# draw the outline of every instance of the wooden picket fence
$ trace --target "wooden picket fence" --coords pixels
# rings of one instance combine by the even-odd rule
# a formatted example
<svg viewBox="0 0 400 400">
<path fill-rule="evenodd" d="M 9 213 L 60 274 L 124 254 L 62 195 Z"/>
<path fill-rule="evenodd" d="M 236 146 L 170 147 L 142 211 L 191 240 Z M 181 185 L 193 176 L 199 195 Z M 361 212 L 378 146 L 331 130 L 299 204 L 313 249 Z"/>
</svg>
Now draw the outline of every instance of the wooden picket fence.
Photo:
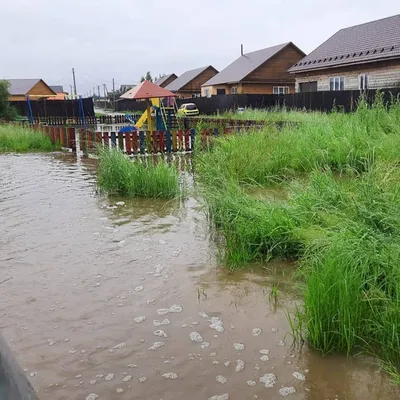
<svg viewBox="0 0 400 400">
<path fill-rule="evenodd" d="M 189 153 L 194 151 L 196 139 L 196 130 L 192 128 L 187 130 L 161 131 L 103 132 L 96 132 L 90 129 L 67 127 L 63 126 L 31 125 L 32 128 L 45 134 L 51 139 L 52 143 L 60 146 L 73 152 L 80 151 L 86 154 L 93 153 L 98 147 L 113 148 L 118 148 L 125 153 L 129 155 L 136 155 L 157 154 L 181 152 Z M 200 143 L 204 148 L 208 147 L 213 139 L 222 135 L 244 132 L 255 128 L 252 126 L 243 126 L 234 128 L 230 127 L 223 130 L 216 128 L 203 129 L 200 133 L 201 137 Z"/>
</svg>

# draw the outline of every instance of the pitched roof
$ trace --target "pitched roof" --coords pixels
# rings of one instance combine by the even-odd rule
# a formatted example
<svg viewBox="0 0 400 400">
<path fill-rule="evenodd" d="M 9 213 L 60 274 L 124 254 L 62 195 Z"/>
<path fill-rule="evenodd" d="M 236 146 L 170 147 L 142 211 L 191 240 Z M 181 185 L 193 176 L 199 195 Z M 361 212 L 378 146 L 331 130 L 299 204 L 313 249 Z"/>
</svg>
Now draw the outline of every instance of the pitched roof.
<svg viewBox="0 0 400 400">
<path fill-rule="evenodd" d="M 210 65 L 207 66 L 187 71 L 181 75 L 176 79 L 168 85 L 167 85 L 165 89 L 172 91 L 178 91 L 199 75 L 210 67 L 216 69 Z"/>
<path fill-rule="evenodd" d="M 52 86 L 49 86 L 54 92 L 59 93 L 63 93 L 63 91 L 64 93 L 63 86 L 59 85 L 50 85 Z"/>
<path fill-rule="evenodd" d="M 216 75 L 201 86 L 210 86 L 220 84 L 239 82 L 243 80 L 248 75 L 280 51 L 290 44 L 294 46 L 291 42 L 286 43 L 244 54 L 238 58 Z"/>
<path fill-rule="evenodd" d="M 55 96 L 56 92 L 50 87 L 41 79 L 7 79 L 10 85 L 9 87 L 9 91 L 10 95 L 26 95 L 35 85 L 41 81 L 52 91 Z"/>
<path fill-rule="evenodd" d="M 396 57 L 400 57 L 400 14 L 394 16 L 354 26 L 340 30 L 316 49 L 289 69 L 289 72 L 299 72 L 355 64 L 371 62 Z"/>
<path fill-rule="evenodd" d="M 39 79 L 7 79 L 10 85 L 9 87 L 9 91 L 10 95 L 24 95 L 28 93 L 32 88 L 34 86 L 41 80 Z"/>
<path fill-rule="evenodd" d="M 157 98 L 172 97 L 176 95 L 167 90 L 149 81 L 146 80 L 137 86 L 131 89 L 119 97 L 126 99 L 144 99 Z"/>
<path fill-rule="evenodd" d="M 165 75 L 165 76 L 158 79 L 154 82 L 155 84 L 160 86 L 165 82 L 171 77 L 173 76 L 177 77 L 175 79 L 178 77 L 173 73 L 171 74 Z"/>
</svg>

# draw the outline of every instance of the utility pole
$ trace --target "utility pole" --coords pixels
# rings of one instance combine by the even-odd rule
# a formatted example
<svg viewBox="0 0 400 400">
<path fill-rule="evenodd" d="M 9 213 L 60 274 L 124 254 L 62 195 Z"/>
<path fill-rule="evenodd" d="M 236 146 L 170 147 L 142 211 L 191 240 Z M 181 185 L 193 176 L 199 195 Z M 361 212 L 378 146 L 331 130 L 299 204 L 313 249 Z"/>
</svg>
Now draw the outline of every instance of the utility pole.
<svg viewBox="0 0 400 400">
<path fill-rule="evenodd" d="M 100 85 L 98 85 L 98 94 L 99 100 L 101 96 L 100 95 Z"/>
<path fill-rule="evenodd" d="M 73 92 L 72 85 L 70 85 L 70 95 L 73 95 Z"/>
<path fill-rule="evenodd" d="M 104 107 L 106 110 L 107 106 L 107 102 L 108 92 L 106 86 L 106 84 L 103 84 L 104 98 Z"/>
<path fill-rule="evenodd" d="M 115 108 L 115 80 L 113 77 L 112 81 L 113 85 L 113 108 Z"/>
<path fill-rule="evenodd" d="M 72 69 L 73 80 L 74 88 L 74 92 L 75 96 L 77 95 L 76 82 L 75 75 L 75 71 L 73 67 Z"/>
</svg>

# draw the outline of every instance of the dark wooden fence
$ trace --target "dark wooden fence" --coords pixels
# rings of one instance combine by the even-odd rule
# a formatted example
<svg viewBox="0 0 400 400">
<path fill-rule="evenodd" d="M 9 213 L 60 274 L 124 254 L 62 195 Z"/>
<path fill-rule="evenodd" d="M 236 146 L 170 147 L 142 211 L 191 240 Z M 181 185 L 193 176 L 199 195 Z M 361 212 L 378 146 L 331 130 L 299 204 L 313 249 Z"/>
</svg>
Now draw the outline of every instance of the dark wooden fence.
<svg viewBox="0 0 400 400">
<path fill-rule="evenodd" d="M 50 100 L 43 99 L 39 100 L 30 100 L 33 116 L 36 120 L 50 118 L 48 117 L 76 118 L 81 116 L 82 114 L 79 110 L 79 99 L 67 100 Z M 20 115 L 27 117 L 29 116 L 29 110 L 27 101 L 12 101 L 11 105 L 17 108 Z M 86 117 L 94 117 L 94 113 L 93 98 L 84 98 L 82 101 L 85 114 Z"/>
<path fill-rule="evenodd" d="M 363 93 L 356 91 L 329 91 L 317 92 L 297 93 L 285 95 L 273 95 L 269 94 L 261 95 L 244 94 L 230 95 L 219 95 L 208 98 L 177 99 L 178 106 L 184 103 L 191 102 L 195 103 L 203 115 L 209 115 L 236 109 L 240 107 L 246 108 L 265 109 L 285 106 L 290 109 L 298 109 L 326 111 L 331 111 L 336 108 L 349 112 L 356 109 L 360 97 Z M 116 103 L 116 111 L 122 110 L 127 111 L 143 111 L 144 103 L 131 100 L 124 100 Z M 395 88 L 382 91 L 383 96 L 385 103 L 390 103 L 392 98 L 400 95 L 400 88 Z M 376 90 L 369 90 L 365 95 L 369 103 L 373 102 L 376 94 Z"/>
</svg>

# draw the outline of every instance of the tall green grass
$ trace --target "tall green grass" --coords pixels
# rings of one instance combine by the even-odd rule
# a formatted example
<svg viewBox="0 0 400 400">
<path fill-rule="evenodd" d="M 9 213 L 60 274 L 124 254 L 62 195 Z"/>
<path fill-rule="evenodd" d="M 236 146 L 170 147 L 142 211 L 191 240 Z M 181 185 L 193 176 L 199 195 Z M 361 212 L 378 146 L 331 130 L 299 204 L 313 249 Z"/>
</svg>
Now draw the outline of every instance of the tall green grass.
<svg viewBox="0 0 400 400">
<path fill-rule="evenodd" d="M 298 260 L 298 275 L 304 284 L 304 311 L 298 318 L 299 323 L 305 323 L 308 343 L 325 353 L 363 351 L 378 355 L 392 375 L 400 376 L 400 191 L 400 152 L 400 105 L 395 103 L 388 111 L 379 100 L 371 108 L 362 103 L 356 113 L 347 115 L 340 113 L 321 116 L 321 123 L 285 127 L 280 132 L 270 127 L 261 132 L 230 136 L 216 140 L 209 150 L 197 153 L 195 163 L 203 197 L 208 207 L 210 218 L 218 232 L 224 237 L 225 260 L 229 268 L 240 268 L 250 261 L 277 258 Z M 286 191 L 286 200 L 266 196 L 264 201 L 252 196 L 253 189 L 266 190 L 277 185 Z"/>
<path fill-rule="evenodd" d="M 51 151 L 54 149 L 50 140 L 46 135 L 40 132 L 37 132 L 27 128 L 11 125 L 0 125 L 0 153 L 15 152 L 20 152 L 41 151 L 46 152 Z"/>
<path fill-rule="evenodd" d="M 150 160 L 138 160 L 132 161 L 120 151 L 116 149 L 102 149 L 99 153 L 98 184 L 99 188 L 108 192 L 120 194 L 125 196 L 138 197 L 161 198 L 174 198 L 179 196 L 180 190 L 179 176 L 177 170 L 174 166 L 168 164 L 164 161 L 160 160 L 156 163 Z"/>
</svg>

